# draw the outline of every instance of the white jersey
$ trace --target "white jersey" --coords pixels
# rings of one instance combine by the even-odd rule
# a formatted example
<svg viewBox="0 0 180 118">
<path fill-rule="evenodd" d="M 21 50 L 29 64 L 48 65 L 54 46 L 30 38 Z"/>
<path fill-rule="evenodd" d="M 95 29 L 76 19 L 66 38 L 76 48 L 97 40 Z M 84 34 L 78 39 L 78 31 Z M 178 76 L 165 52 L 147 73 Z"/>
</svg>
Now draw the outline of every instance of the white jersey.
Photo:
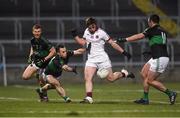
<svg viewBox="0 0 180 118">
<path fill-rule="evenodd" d="M 84 33 L 83 38 L 86 39 L 87 43 L 87 47 L 91 42 L 91 46 L 88 54 L 88 61 L 95 62 L 101 62 L 107 60 L 109 60 L 109 58 L 107 54 L 104 49 L 105 42 L 109 40 L 110 38 L 108 34 L 103 30 L 101 28 L 97 28 L 99 29 L 93 34 L 91 34 L 88 30 L 88 28 L 87 28 Z"/>
</svg>

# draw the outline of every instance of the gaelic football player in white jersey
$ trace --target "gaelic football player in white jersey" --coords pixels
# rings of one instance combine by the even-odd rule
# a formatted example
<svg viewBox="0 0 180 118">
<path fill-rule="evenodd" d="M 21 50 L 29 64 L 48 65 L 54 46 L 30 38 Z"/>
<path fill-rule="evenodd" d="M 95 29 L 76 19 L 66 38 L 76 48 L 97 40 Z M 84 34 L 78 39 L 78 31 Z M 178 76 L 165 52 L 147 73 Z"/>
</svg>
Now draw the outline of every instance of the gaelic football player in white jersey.
<svg viewBox="0 0 180 118">
<path fill-rule="evenodd" d="M 107 80 L 111 81 L 111 82 L 121 78 L 126 77 L 134 78 L 134 74 L 132 73 L 130 73 L 126 70 L 124 69 L 120 71 L 122 72 L 112 72 L 112 67 L 111 62 L 107 53 L 105 52 L 104 47 L 105 43 L 109 43 L 111 46 L 122 54 L 126 56 L 127 56 L 128 59 L 131 58 L 131 55 L 123 49 L 117 44 L 113 41 L 113 39 L 109 37 L 109 36 L 105 31 L 98 27 L 95 19 L 90 17 L 91 18 L 87 18 L 85 22 L 87 27 L 84 33 L 83 38 L 79 37 L 79 36 L 76 30 L 72 30 L 72 35 L 78 44 L 82 45 L 87 47 L 88 54 L 88 58 L 85 65 L 84 76 L 85 81 L 86 95 L 82 102 L 80 103 L 93 103 L 92 94 L 93 88 L 93 84 L 92 80 L 97 70 L 105 69 L 108 70 L 108 74 L 106 77 Z"/>
</svg>

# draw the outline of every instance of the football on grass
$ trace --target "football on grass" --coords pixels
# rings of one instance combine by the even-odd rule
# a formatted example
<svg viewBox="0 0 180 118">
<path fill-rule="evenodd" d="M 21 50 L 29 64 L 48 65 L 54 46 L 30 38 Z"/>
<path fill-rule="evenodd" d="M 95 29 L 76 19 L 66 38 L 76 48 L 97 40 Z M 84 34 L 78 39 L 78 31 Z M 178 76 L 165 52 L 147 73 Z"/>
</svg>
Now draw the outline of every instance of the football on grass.
<svg viewBox="0 0 180 118">
<path fill-rule="evenodd" d="M 107 69 L 99 69 L 97 72 L 97 76 L 102 79 L 106 78 L 108 76 L 109 72 Z"/>
</svg>

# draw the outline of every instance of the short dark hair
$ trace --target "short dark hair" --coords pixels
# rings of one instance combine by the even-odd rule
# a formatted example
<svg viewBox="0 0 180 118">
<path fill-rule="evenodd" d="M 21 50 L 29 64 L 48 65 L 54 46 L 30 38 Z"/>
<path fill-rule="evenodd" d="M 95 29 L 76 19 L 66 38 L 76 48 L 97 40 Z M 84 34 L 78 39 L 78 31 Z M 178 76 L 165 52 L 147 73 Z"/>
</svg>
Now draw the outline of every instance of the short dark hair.
<svg viewBox="0 0 180 118">
<path fill-rule="evenodd" d="M 32 29 L 42 29 L 41 25 L 40 24 L 37 24 L 33 25 Z"/>
<path fill-rule="evenodd" d="M 89 18 L 86 18 L 85 23 L 86 23 L 86 27 L 90 26 L 92 24 L 96 24 L 97 23 L 95 19 L 91 17 L 87 17 Z"/>
<path fill-rule="evenodd" d="M 56 48 L 55 46 L 56 52 L 58 52 L 59 48 L 65 48 L 65 46 L 61 44 L 57 44 Z"/>
<path fill-rule="evenodd" d="M 150 14 L 149 21 L 153 21 L 154 23 L 158 23 L 159 25 L 160 17 L 156 14 L 152 14 L 151 16 Z"/>
</svg>

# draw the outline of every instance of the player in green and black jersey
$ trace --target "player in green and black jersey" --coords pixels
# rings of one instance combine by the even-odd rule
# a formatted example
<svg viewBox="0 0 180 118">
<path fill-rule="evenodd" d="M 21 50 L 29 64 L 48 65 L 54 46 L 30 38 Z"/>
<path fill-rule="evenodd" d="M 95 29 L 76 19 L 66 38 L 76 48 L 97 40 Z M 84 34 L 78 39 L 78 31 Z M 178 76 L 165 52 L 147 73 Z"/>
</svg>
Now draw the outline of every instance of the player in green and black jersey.
<svg viewBox="0 0 180 118">
<path fill-rule="evenodd" d="M 60 77 L 62 73 L 63 69 L 64 71 L 73 72 L 77 74 L 75 66 L 74 68 L 70 67 L 67 65 L 70 57 L 75 55 L 79 55 L 84 53 L 85 51 L 85 49 L 81 48 L 73 51 L 69 51 L 62 45 L 58 45 L 56 48 L 56 52 L 57 52 L 56 56 L 55 56 L 50 60 L 48 65 L 47 65 L 43 74 L 43 77 L 44 79 L 47 83 L 44 87 L 40 88 L 37 89 L 37 93 L 38 92 L 40 96 L 43 96 L 43 92 L 48 90 L 50 86 L 50 88 L 55 88 L 60 96 L 66 101 L 64 102 L 71 102 L 70 98 L 66 96 L 66 95 L 65 91 L 60 82 Z"/>
<path fill-rule="evenodd" d="M 146 38 L 149 40 L 150 52 L 152 57 L 144 66 L 141 71 L 141 75 L 143 80 L 144 92 L 143 96 L 141 99 L 134 101 L 135 103 L 140 104 L 149 104 L 149 100 L 148 96 L 149 90 L 149 86 L 151 86 L 163 92 L 169 96 L 170 104 L 174 104 L 176 99 L 177 93 L 169 90 L 160 82 L 156 79 L 160 76 L 160 74 L 164 72 L 169 62 L 169 59 L 167 49 L 167 35 L 165 31 L 163 30 L 159 24 L 160 19 L 158 15 L 154 14 L 148 18 L 148 22 L 149 28 L 148 28 L 142 33 L 136 34 L 132 36 L 125 38 L 121 38 L 116 41 L 119 42 L 133 41 L 141 39 Z"/>
<path fill-rule="evenodd" d="M 37 24 L 33 26 L 32 31 L 33 36 L 31 40 L 31 46 L 28 62 L 29 64 L 25 70 L 22 76 L 23 79 L 26 80 L 30 79 L 34 74 L 39 72 L 41 70 L 45 68 L 49 61 L 55 54 L 55 49 L 49 41 L 41 36 L 42 32 L 42 29 L 40 25 Z M 39 82 L 41 82 L 40 80 Z"/>
</svg>

